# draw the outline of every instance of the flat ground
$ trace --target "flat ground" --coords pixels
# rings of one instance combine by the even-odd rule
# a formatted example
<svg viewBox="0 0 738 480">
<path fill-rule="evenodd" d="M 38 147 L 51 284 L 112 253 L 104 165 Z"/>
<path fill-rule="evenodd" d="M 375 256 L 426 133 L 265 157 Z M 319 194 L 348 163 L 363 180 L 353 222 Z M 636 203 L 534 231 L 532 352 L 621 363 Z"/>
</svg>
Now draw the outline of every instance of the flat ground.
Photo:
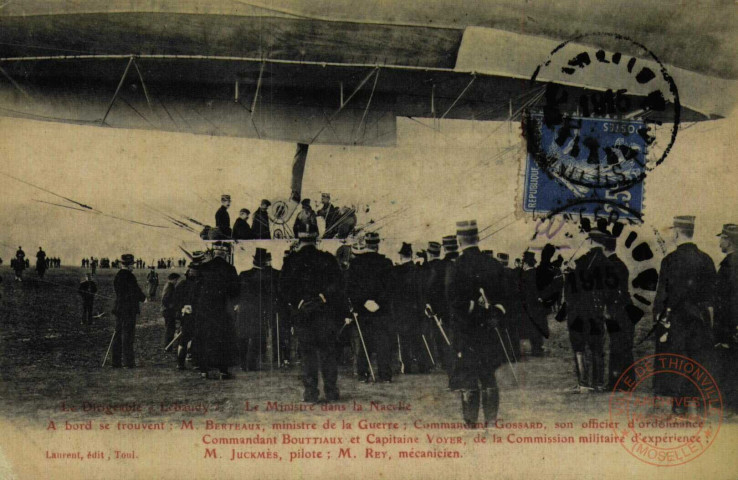
<svg viewBox="0 0 738 480">
<path fill-rule="evenodd" d="M 246 400 L 255 405 L 277 400 L 286 403 L 299 402 L 302 391 L 297 368 L 286 372 L 268 371 L 245 373 L 234 367 L 235 381 L 202 380 L 194 371 L 176 371 L 174 356 L 164 352 L 162 346 L 164 327 L 157 302 L 143 304 L 137 328 L 136 349 L 138 369 L 132 370 L 104 368 L 100 366 L 113 330 L 114 319 L 109 312 L 112 305 L 112 280 L 115 270 L 98 270 L 97 280 L 101 297 L 96 303 L 94 311 L 106 313 L 90 327 L 80 326 L 81 307 L 76 288 L 83 274 L 81 268 L 69 267 L 49 270 L 44 281 L 38 281 L 34 271 L 26 271 L 24 283 L 14 282 L 12 272 L 5 266 L 0 268 L 3 279 L 0 309 L 0 373 L 2 377 L 2 410 L 11 418 L 46 419 L 59 408 L 62 401 L 72 405 L 93 401 L 99 404 L 118 404 L 122 402 L 137 402 L 147 405 L 166 403 L 207 404 L 210 410 L 208 416 L 227 418 L 241 415 Z M 607 417 L 609 395 L 570 395 L 563 392 L 574 383 L 570 349 L 564 325 L 551 321 L 552 335 L 546 343 L 547 355 L 542 358 L 525 357 L 515 368 L 523 388 L 516 388 L 509 366 L 504 366 L 497 371 L 502 396 L 500 416 L 510 420 L 531 419 L 542 421 L 566 418 Z M 429 375 L 398 375 L 392 384 L 365 385 L 356 381 L 349 367 L 342 367 L 338 377 L 344 403 L 359 402 L 410 403 L 416 415 L 425 419 L 460 420 L 458 395 L 446 390 L 447 378 L 440 370 Z M 648 341 L 636 349 L 636 358 L 651 353 L 652 344 Z M 648 327 L 645 321 L 638 325 L 636 339 L 642 338 Z M 136 270 L 140 285 L 145 283 L 146 270 Z M 149 419 L 167 415 L 157 410 L 146 414 Z M 66 418 L 75 418 L 71 412 Z"/>
</svg>

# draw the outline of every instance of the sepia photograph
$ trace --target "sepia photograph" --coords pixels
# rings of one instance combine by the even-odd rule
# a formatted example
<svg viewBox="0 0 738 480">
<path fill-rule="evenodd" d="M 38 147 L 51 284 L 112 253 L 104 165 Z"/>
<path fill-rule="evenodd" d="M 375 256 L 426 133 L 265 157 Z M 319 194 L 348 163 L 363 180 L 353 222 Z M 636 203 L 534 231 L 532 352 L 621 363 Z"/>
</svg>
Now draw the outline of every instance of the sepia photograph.
<svg viewBox="0 0 738 480">
<path fill-rule="evenodd" d="M 360 479 L 593 478 L 734 479 L 738 470 L 738 122 L 738 2 L 727 0 L 407 0 L 0 0 L 0 479 Z"/>
</svg>

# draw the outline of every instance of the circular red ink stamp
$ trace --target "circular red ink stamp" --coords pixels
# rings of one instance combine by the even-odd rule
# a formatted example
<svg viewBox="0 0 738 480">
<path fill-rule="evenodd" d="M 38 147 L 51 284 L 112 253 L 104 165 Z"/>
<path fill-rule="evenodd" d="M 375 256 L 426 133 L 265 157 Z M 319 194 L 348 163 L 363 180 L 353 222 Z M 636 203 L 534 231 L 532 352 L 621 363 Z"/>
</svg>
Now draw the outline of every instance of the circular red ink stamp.
<svg viewBox="0 0 738 480">
<path fill-rule="evenodd" d="M 722 397 L 716 381 L 703 365 L 691 358 L 674 353 L 661 353 L 644 357 L 635 362 L 620 376 L 610 396 L 610 418 L 615 432 L 621 439 L 621 445 L 634 457 L 651 465 L 667 467 L 681 465 L 696 459 L 712 445 L 717 437 L 723 418 Z"/>
</svg>

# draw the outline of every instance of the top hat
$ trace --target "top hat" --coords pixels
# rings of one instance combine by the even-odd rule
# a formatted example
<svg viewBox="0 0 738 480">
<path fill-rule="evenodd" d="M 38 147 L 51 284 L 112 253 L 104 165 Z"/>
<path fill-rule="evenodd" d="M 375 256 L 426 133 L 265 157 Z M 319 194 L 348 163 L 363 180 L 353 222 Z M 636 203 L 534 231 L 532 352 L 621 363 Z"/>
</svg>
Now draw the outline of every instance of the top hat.
<svg viewBox="0 0 738 480">
<path fill-rule="evenodd" d="M 398 252 L 400 256 L 407 257 L 412 257 L 413 252 L 411 244 L 404 242 L 403 241 L 400 251 Z"/>
<path fill-rule="evenodd" d="M 227 201 L 231 201 L 231 196 L 226 194 L 222 194 L 224 195 L 221 195 L 221 202 Z"/>
<path fill-rule="evenodd" d="M 121 257 L 121 263 L 124 265 L 131 265 L 135 263 L 135 259 L 133 255 L 131 254 L 123 254 Z"/>
<path fill-rule="evenodd" d="M 271 260 L 271 255 L 265 248 L 258 247 L 254 253 L 253 260 L 254 266 L 264 266 L 267 261 Z"/>
</svg>

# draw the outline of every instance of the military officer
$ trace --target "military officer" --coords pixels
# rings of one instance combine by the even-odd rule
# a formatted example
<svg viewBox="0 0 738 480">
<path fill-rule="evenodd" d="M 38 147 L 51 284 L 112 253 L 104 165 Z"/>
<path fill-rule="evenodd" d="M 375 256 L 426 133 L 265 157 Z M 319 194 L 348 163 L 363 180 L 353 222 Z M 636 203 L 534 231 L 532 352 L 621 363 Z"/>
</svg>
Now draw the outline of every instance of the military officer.
<svg viewBox="0 0 738 480">
<path fill-rule="evenodd" d="M 711 327 L 711 319 L 714 302 L 714 290 L 717 278 L 714 263 L 710 257 L 699 249 L 692 240 L 695 227 L 695 216 L 676 216 L 673 223 L 674 240 L 677 245 L 676 249 L 662 259 L 654 307 L 654 319 L 662 325 L 657 331 L 656 353 L 674 353 L 688 357 L 704 365 L 710 361 L 713 347 Z M 692 385 L 680 377 L 660 375 L 654 378 L 654 390 L 656 394 L 674 398 L 696 396 Z M 678 415 L 686 414 L 687 409 L 683 402 L 673 402 L 672 411 Z"/>
<path fill-rule="evenodd" d="M 427 373 L 430 369 L 431 362 L 423 342 L 423 333 L 421 329 L 421 323 L 424 317 L 420 302 L 422 295 L 422 286 L 419 267 L 412 260 L 413 256 L 412 245 L 403 242 L 399 253 L 401 263 L 393 267 L 391 279 L 392 301 L 391 300 L 393 322 L 397 329 L 396 339 L 399 351 L 399 357 L 404 367 L 404 373 L 411 373 L 415 370 L 419 373 Z"/>
<path fill-rule="evenodd" d="M 528 320 L 523 318 L 523 295 L 521 291 L 521 279 L 522 267 L 518 269 L 513 269 L 509 268 L 509 255 L 500 251 L 496 256 L 497 260 L 503 267 L 507 287 L 506 291 L 507 297 L 506 302 L 507 312 L 500 324 L 500 328 L 503 338 L 511 348 L 511 358 L 514 362 L 521 358 L 521 348 L 520 327 L 521 323 Z"/>
<path fill-rule="evenodd" d="M 632 303 L 629 292 L 629 271 L 626 265 L 615 252 L 617 243 L 615 236 L 606 236 L 602 244 L 612 268 L 611 272 L 605 272 L 606 275 L 613 276 L 617 281 L 616 291 L 613 298 L 614 302 L 607 306 L 606 326 L 609 338 L 608 387 L 613 388 L 620 377 L 633 363 L 633 352 L 635 329 L 635 323 L 627 312 Z M 612 278 L 606 278 L 612 283 Z"/>
<path fill-rule="evenodd" d="M 424 265 L 423 271 L 423 301 L 421 307 L 425 313 L 426 306 L 430 306 L 427 316 L 434 312 L 441 322 L 441 328 L 446 328 L 439 315 L 441 311 L 448 311 L 445 302 L 445 264 L 440 260 L 441 246 L 440 242 L 430 241 L 427 248 L 427 261 Z M 449 363 L 448 356 L 452 353 L 434 318 L 430 316 L 424 323 L 423 331 L 428 332 L 428 340 L 431 344 L 436 364 L 447 370 Z M 443 331 L 448 337 L 448 332 Z"/>
<path fill-rule="evenodd" d="M 596 230 L 587 234 L 592 246 L 588 251 L 574 262 L 574 267 L 565 277 L 565 297 L 567 302 L 566 317 L 568 330 L 574 356 L 577 384 L 571 389 L 572 393 L 604 392 L 605 386 L 604 354 L 605 328 L 608 306 L 616 303 L 619 283 L 613 275 L 614 270 L 602 247 L 603 243 L 608 243 L 609 233 Z M 587 349 L 591 357 L 591 362 L 587 362 Z M 591 363 L 592 380 L 589 377 Z"/>
<path fill-rule="evenodd" d="M 299 240 L 295 251 L 285 261 L 280 277 L 280 291 L 284 293 L 292 311 L 292 319 L 297 336 L 302 360 L 304 393 L 303 398 L 304 402 L 314 403 L 319 400 L 318 379 L 319 369 L 323 377 L 325 401 L 337 401 L 340 397 L 337 383 L 336 338 L 341 319 L 348 315 L 345 297 L 343 276 L 337 261 L 330 253 L 316 249 L 317 229 L 309 225 L 299 233 Z"/>
<path fill-rule="evenodd" d="M 718 363 L 718 379 L 725 406 L 732 415 L 738 412 L 738 371 L 736 367 L 738 363 L 738 253 L 738 224 L 726 224 L 719 235 L 720 239 L 719 245 L 722 251 L 726 255 L 720 264 L 717 274 L 715 317 L 713 330 Z"/>
<path fill-rule="evenodd" d="M 135 368 L 134 347 L 136 317 L 140 312 L 139 303 L 144 301 L 146 297 L 139 286 L 131 268 L 135 262 L 133 254 L 122 254 L 121 259 L 121 268 L 117 273 L 113 282 L 116 298 L 112 313 L 116 316 L 116 322 L 112 348 L 112 365 L 115 369 L 124 366 L 128 368 Z"/>
<path fill-rule="evenodd" d="M 377 381 L 392 382 L 391 359 L 391 348 L 394 329 L 390 328 L 391 316 L 391 301 L 389 283 L 392 267 L 392 261 L 379 253 L 380 237 L 375 231 L 365 234 L 364 245 L 353 250 L 353 255 L 346 273 L 346 294 L 358 318 L 363 338 L 362 342 L 356 325 L 352 325 L 354 352 L 357 364 L 357 374 L 360 381 L 370 382 L 370 369 L 366 358 L 375 354 L 378 368 Z"/>
<path fill-rule="evenodd" d="M 494 371 L 502 364 L 502 356 L 498 325 L 506 310 L 505 304 L 507 300 L 505 278 L 502 266 L 495 260 L 482 253 L 478 247 L 479 237 L 476 220 L 457 222 L 457 237 L 462 253 L 448 270 L 446 278 L 446 294 L 452 315 L 453 341 L 457 359 L 451 379 L 451 388 L 461 392 L 463 419 L 470 428 L 480 426 L 477 422 L 480 402 L 480 392 L 485 421 L 489 423 L 496 421 L 499 404 L 499 393 Z"/>
<path fill-rule="evenodd" d="M 230 217 L 228 210 L 231 204 L 231 199 L 230 195 L 224 195 L 221 196 L 221 207 L 216 211 L 215 217 L 216 229 L 218 230 L 216 239 L 226 239 L 231 238 L 232 234 L 231 228 Z"/>
</svg>

